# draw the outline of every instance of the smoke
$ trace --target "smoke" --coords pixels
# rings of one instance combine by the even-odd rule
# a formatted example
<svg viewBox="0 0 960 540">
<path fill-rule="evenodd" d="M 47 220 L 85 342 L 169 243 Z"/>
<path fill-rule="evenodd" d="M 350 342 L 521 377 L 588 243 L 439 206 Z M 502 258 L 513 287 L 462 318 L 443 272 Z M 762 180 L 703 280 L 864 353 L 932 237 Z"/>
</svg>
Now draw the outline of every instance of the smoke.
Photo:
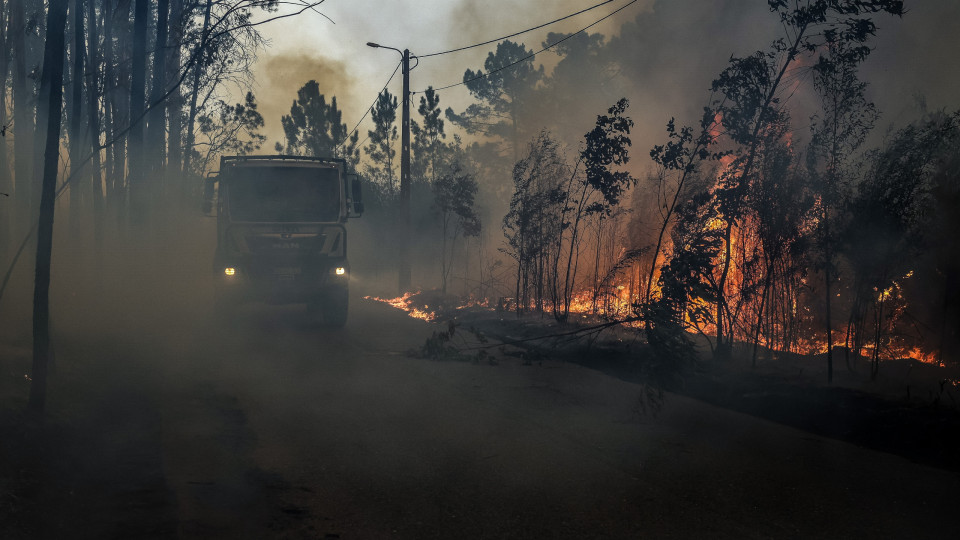
<svg viewBox="0 0 960 540">
<path fill-rule="evenodd" d="M 494 39 L 591 6 L 597 1 L 565 0 L 550 3 L 441 1 L 383 3 L 368 0 L 326 4 L 324 12 L 336 22 L 308 19 L 263 28 L 276 53 L 266 55 L 256 66 L 257 89 L 271 142 L 282 136 L 278 117 L 287 112 L 297 89 L 310 78 L 317 78 L 325 95 L 336 95 L 348 124 L 359 119 L 395 66 L 396 52 L 366 48 L 365 41 L 375 41 L 422 55 Z M 741 56 L 765 48 L 783 33 L 776 14 L 770 12 L 766 2 L 755 0 L 640 0 L 588 31 L 606 36 L 605 57 L 617 66 L 603 78 L 584 77 L 569 83 L 563 93 L 580 104 L 564 112 L 572 136 L 557 134 L 566 141 L 577 138 L 592 125 L 594 117 L 623 95 L 631 100 L 631 114 L 638 123 L 634 140 L 636 161 L 642 161 L 649 147 L 663 139 L 663 125 L 672 117 L 685 124 L 694 123 L 709 97 L 709 84 L 726 65 L 731 55 Z M 909 1 L 905 18 L 877 17 L 878 34 L 871 44 L 875 49 L 863 68 L 863 77 L 871 84 L 871 96 L 885 115 L 883 120 L 904 124 L 916 110 L 917 95 L 923 95 L 930 109 L 955 107 L 960 93 L 960 59 L 955 54 L 959 5 L 951 0 Z M 413 91 L 461 82 L 464 70 L 482 68 L 485 57 L 497 47 L 492 44 L 458 53 L 422 59 L 410 76 Z M 628 0 L 619 0 L 553 25 L 512 38 L 536 51 L 550 32 L 573 32 L 626 4 Z M 463 86 L 441 91 L 441 106 L 462 110 L 474 100 Z M 547 51 L 534 60 L 551 70 L 558 57 Z M 396 94 L 401 90 L 399 73 L 391 83 L 390 91 Z M 550 125 L 553 112 L 540 118 L 542 125 Z M 806 118 L 806 112 L 794 116 L 801 128 Z M 807 98 L 799 93 L 790 99 L 795 104 Z"/>
<path fill-rule="evenodd" d="M 730 57 L 747 55 L 757 50 L 767 50 L 773 39 L 784 37 L 776 14 L 770 12 L 765 2 L 742 0 L 723 0 L 705 3 L 688 0 L 657 0 L 651 9 L 638 14 L 619 29 L 617 36 L 609 40 L 608 52 L 621 69 L 618 80 L 624 93 L 632 102 L 631 112 L 637 123 L 634 145 L 636 158 L 643 160 L 646 149 L 664 139 L 663 126 L 672 117 L 685 124 L 695 123 L 709 97 L 710 83 L 727 64 Z M 901 19 L 885 15 L 876 15 L 877 34 L 868 44 L 874 49 L 861 70 L 861 76 L 869 85 L 869 96 L 884 114 L 880 122 L 902 125 L 917 116 L 917 96 L 923 96 L 929 109 L 954 109 L 960 106 L 960 58 L 951 53 L 958 47 L 957 24 L 960 5 L 948 0 L 908 3 L 908 13 Z M 806 135 L 807 116 L 816 112 L 810 75 L 799 77 L 799 90 L 788 102 L 800 140 Z M 584 87 L 570 89 L 584 96 L 592 96 L 585 80 Z M 586 106 L 599 112 L 599 104 Z"/>
<path fill-rule="evenodd" d="M 257 78 L 259 85 L 256 94 L 268 97 L 260 100 L 260 109 L 265 121 L 264 133 L 268 136 L 265 151 L 269 153 L 275 141 L 283 141 L 284 136 L 280 120 L 282 116 L 289 114 L 292 102 L 297 96 L 297 92 L 308 80 L 316 80 L 320 86 L 320 92 L 328 97 L 337 96 L 338 106 L 342 110 L 348 105 L 343 102 L 355 93 L 356 81 L 347 64 L 337 59 L 315 55 L 302 52 L 284 52 L 266 57 L 262 65 L 262 70 Z M 343 121 L 349 124 L 352 118 L 345 114 Z"/>
<path fill-rule="evenodd" d="M 900 127 L 917 118 L 921 102 L 930 110 L 954 110 L 960 107 L 960 60 L 955 53 L 960 44 L 960 4 L 949 0 L 935 0 L 920 2 L 908 2 L 906 14 L 902 20 L 891 18 L 879 21 L 875 48 L 862 68 L 862 77 L 871 84 L 869 92 L 883 114 L 880 124 Z"/>
</svg>

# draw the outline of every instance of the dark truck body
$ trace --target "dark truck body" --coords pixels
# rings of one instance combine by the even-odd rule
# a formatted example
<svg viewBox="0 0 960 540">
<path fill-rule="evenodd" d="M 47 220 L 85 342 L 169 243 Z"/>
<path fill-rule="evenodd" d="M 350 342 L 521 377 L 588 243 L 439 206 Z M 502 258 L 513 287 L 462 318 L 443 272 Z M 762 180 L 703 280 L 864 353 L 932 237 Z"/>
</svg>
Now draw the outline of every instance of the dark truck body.
<svg viewBox="0 0 960 540">
<path fill-rule="evenodd" d="M 343 159 L 277 155 L 222 157 L 218 176 L 207 183 L 207 206 L 212 206 L 213 182 L 219 183 L 217 202 L 217 245 L 213 263 L 217 309 L 227 316 L 240 304 L 249 301 L 262 301 L 270 303 L 306 303 L 310 314 L 333 326 L 342 326 L 347 319 L 349 271 L 346 219 L 362 214 L 359 183 L 348 171 Z"/>
</svg>

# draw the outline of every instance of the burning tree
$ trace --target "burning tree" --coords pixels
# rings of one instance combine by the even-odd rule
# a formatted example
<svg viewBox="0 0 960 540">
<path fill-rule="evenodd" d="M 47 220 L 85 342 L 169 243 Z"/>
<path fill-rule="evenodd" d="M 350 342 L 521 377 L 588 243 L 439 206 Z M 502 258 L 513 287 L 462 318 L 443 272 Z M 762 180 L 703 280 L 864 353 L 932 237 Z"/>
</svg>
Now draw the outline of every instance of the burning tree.
<svg viewBox="0 0 960 540">
<path fill-rule="evenodd" d="M 828 382 L 833 380 L 833 320 L 831 312 L 834 269 L 834 239 L 831 227 L 835 210 L 850 187 L 849 158 L 862 144 L 879 115 L 874 105 L 865 99 L 866 84 L 860 81 L 856 70 L 871 50 L 864 45 L 854 45 L 843 39 L 836 29 L 828 29 L 825 33 L 825 49 L 814 66 L 814 86 L 820 96 L 822 104 L 822 118 L 815 119 L 812 129 L 813 135 L 810 147 L 811 172 L 814 176 L 814 188 L 819 197 L 818 240 L 822 257 L 821 264 L 824 276 L 824 305 L 828 376 Z"/>
<path fill-rule="evenodd" d="M 568 165 L 560 152 L 558 145 L 546 132 L 542 132 L 530 146 L 527 156 L 518 161 L 514 169 L 514 192 L 509 211 L 504 220 L 504 228 L 510 249 L 506 252 L 517 261 L 517 312 L 530 306 L 542 312 L 548 304 L 556 320 L 563 322 L 569 317 L 573 297 L 577 288 L 577 276 L 583 238 L 588 223 L 610 215 L 619 204 L 623 193 L 635 182 L 630 174 L 617 168 L 628 162 L 629 134 L 633 121 L 624 115 L 629 102 L 622 98 L 603 115 L 598 116 L 595 127 L 584 136 L 585 143 L 574 165 Z"/>
<path fill-rule="evenodd" d="M 716 302 L 716 287 L 714 278 L 715 260 L 719 255 L 722 247 L 722 236 L 717 219 L 718 210 L 716 202 L 707 191 L 702 191 L 676 207 L 677 224 L 672 231 L 672 240 L 676 248 L 675 253 L 660 270 L 658 282 L 659 293 L 649 301 L 636 306 L 644 321 L 648 342 L 664 359 L 677 361 L 678 365 L 692 359 L 695 351 L 692 341 L 687 335 L 690 328 L 700 329 L 704 324 L 713 320 L 707 306 Z"/>
<path fill-rule="evenodd" d="M 575 291 L 577 270 L 584 222 L 595 218 L 600 221 L 605 216 L 609 217 L 618 205 L 624 192 L 635 184 L 635 180 L 627 171 L 613 169 L 625 165 L 629 160 L 628 149 L 631 143 L 629 136 L 634 121 L 624 115 L 629 102 L 623 97 L 604 114 L 597 117 L 595 128 L 583 136 L 585 143 L 565 191 L 561 215 L 562 230 L 557 240 L 556 252 L 559 258 L 564 250 L 564 229 L 569 230 L 569 238 L 566 242 L 566 262 L 563 271 L 563 284 L 561 289 L 559 275 L 553 281 L 555 285 L 553 297 L 554 315 L 559 321 L 564 321 L 569 317 L 572 297 Z M 577 169 L 582 162 L 584 170 L 583 175 L 577 175 Z M 560 268 L 555 265 L 553 270 L 559 273 Z"/>
<path fill-rule="evenodd" d="M 888 1 L 823 0 L 794 5 L 782 0 L 769 0 L 770 9 L 779 16 L 786 35 L 772 43 L 770 49 L 742 57 L 733 57 L 712 85 L 713 94 L 696 131 L 689 127 L 677 128 L 672 119 L 668 126 L 669 142 L 653 149 L 651 155 L 660 167 L 661 178 L 674 177 L 672 193 L 667 202 L 647 281 L 646 303 L 656 302 L 652 286 L 667 233 L 684 199 L 685 184 L 709 161 L 719 162 L 721 169 L 712 193 L 715 198 L 716 214 L 713 226 L 722 228 L 722 250 L 714 260 L 716 267 L 710 282 L 714 289 L 713 325 L 717 352 L 721 356 L 728 355 L 735 337 L 752 334 L 757 341 L 759 322 L 743 321 L 748 312 L 755 321 L 762 316 L 763 308 L 745 309 L 754 302 L 765 303 L 766 293 L 757 295 L 756 279 L 745 281 L 744 271 L 755 268 L 754 273 L 770 273 L 779 254 L 774 250 L 764 251 L 753 246 L 759 238 L 755 231 L 759 215 L 751 209 L 750 198 L 763 192 L 755 187 L 768 180 L 765 173 L 777 173 L 768 166 L 776 161 L 788 139 L 790 118 L 784 103 L 796 91 L 797 79 L 791 75 L 803 58 L 832 45 L 836 51 L 861 50 L 863 45 L 875 31 L 875 24 L 869 16 L 876 13 L 903 14 L 902 2 Z M 683 257 L 682 250 L 674 249 L 671 258 Z M 775 236 L 767 235 L 768 249 Z M 768 283 L 770 279 L 760 276 L 760 282 Z M 660 271 L 672 263 L 665 261 Z M 757 264 L 764 257 L 767 264 Z"/>
<path fill-rule="evenodd" d="M 881 350 L 895 346 L 887 340 L 887 334 L 893 330 L 905 305 L 902 291 L 904 280 L 911 278 L 924 243 L 924 230 L 932 225 L 925 215 L 933 204 L 934 179 L 960 138 L 960 114 L 949 116 L 935 116 L 923 122 L 901 129 L 884 148 L 874 153 L 866 174 L 847 206 L 849 217 L 842 232 L 844 254 L 855 276 L 854 299 L 848 334 L 852 336 L 854 350 L 859 353 L 867 343 L 872 342 L 871 375 L 876 378 Z"/>
<path fill-rule="evenodd" d="M 816 207 L 814 194 L 810 191 L 807 171 L 791 146 L 781 139 L 766 152 L 758 170 L 764 181 L 752 183 L 747 194 L 749 210 L 748 227 L 753 233 L 752 243 L 755 256 L 754 263 L 743 269 L 750 277 L 744 279 L 755 288 L 746 296 L 753 300 L 746 307 L 743 317 L 745 327 L 752 330 L 753 351 L 751 363 L 756 364 L 760 344 L 780 350 L 791 350 L 795 348 L 801 316 L 795 307 L 798 294 L 802 288 L 809 257 L 812 224 L 816 222 L 813 213 Z"/>
<path fill-rule="evenodd" d="M 510 210 L 503 219 L 503 228 L 508 247 L 500 249 L 516 261 L 516 275 L 515 300 L 518 315 L 528 307 L 532 307 L 542 312 L 546 304 L 548 269 L 550 262 L 556 262 L 550 255 L 551 240 L 562 233 L 562 223 L 559 219 L 558 207 L 562 196 L 561 182 L 568 169 L 561 156 L 557 142 L 546 132 L 542 132 L 529 145 L 527 154 L 515 164 L 513 171 L 514 192 L 510 202 Z"/>
</svg>

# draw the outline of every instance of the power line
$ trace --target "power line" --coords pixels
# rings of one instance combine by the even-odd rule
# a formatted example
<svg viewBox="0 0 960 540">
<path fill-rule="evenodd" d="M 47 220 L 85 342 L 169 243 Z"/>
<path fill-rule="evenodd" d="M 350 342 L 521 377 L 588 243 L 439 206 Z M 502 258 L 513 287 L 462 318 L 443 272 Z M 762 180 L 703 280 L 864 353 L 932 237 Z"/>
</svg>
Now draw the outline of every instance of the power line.
<svg viewBox="0 0 960 540">
<path fill-rule="evenodd" d="M 606 0 L 597 4 L 579 11 L 540 25 L 517 32 L 506 36 L 471 45 L 434 53 L 423 55 L 418 56 L 424 58 L 457 52 L 497 42 L 548 26 L 586 12 L 614 1 L 615 0 Z"/>
<path fill-rule="evenodd" d="M 571 38 L 580 33 L 585 31 L 625 9 L 631 5 L 637 2 L 637 0 L 631 0 L 631 1 L 614 11 L 577 31 L 572 33 L 561 39 L 544 47 L 543 48 L 509 64 L 488 72 L 480 74 L 474 78 L 435 89 L 435 91 L 439 91 L 467 84 L 476 80 L 487 77 L 494 73 L 510 68 L 534 57 L 538 54 L 543 52 Z M 421 91 L 411 93 L 424 92 Z"/>
<path fill-rule="evenodd" d="M 387 88 L 402 64 L 402 61 L 397 64 L 395 69 L 381 91 L 377 95 L 374 101 L 368 108 L 364 114 L 354 127 L 337 146 L 337 148 L 341 147 L 350 137 L 355 132 L 356 132 L 360 125 L 372 110 L 380 96 Z"/>
</svg>

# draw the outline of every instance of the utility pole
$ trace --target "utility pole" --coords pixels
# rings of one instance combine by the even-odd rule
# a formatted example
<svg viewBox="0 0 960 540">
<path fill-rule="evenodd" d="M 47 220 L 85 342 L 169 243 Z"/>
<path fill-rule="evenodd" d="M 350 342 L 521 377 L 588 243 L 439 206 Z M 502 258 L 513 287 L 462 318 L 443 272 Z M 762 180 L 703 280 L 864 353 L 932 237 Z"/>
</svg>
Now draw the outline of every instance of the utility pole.
<svg viewBox="0 0 960 540">
<path fill-rule="evenodd" d="M 410 99 L 409 80 L 409 62 L 410 56 L 409 49 L 404 49 L 402 71 L 403 76 L 401 140 L 401 146 L 400 210 L 401 224 L 399 254 L 399 288 L 401 293 L 409 289 L 411 281 L 410 246 L 410 196 L 411 192 L 410 167 L 410 118 L 409 103 Z"/>
<path fill-rule="evenodd" d="M 400 50 L 395 48 L 385 46 L 369 41 L 366 45 L 373 48 L 384 48 L 393 50 L 401 54 L 403 83 L 402 97 L 401 148 L 400 209 L 400 222 L 398 284 L 400 293 L 407 291 L 411 284 L 410 243 L 410 196 L 411 192 L 410 165 L 410 119 L 409 104 L 410 100 L 409 77 L 410 69 L 409 65 L 410 55 L 409 49 Z"/>
</svg>

